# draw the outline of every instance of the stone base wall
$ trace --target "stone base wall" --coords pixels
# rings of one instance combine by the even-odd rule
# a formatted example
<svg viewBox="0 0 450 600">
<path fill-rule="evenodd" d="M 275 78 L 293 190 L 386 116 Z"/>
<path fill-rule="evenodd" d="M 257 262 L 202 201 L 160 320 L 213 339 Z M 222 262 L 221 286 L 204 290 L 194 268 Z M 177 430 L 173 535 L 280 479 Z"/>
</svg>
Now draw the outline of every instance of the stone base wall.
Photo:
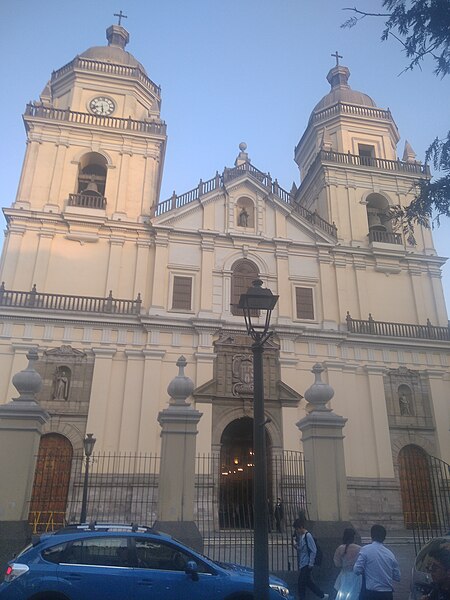
<svg viewBox="0 0 450 600">
<path fill-rule="evenodd" d="M 357 529 L 363 531 L 368 531 L 374 523 L 378 523 L 383 524 L 388 530 L 399 530 L 404 529 L 404 524 L 399 482 L 395 479 L 387 478 L 383 479 L 367 478 L 348 478 L 347 480 L 349 507 L 349 514 L 350 520 Z"/>
</svg>

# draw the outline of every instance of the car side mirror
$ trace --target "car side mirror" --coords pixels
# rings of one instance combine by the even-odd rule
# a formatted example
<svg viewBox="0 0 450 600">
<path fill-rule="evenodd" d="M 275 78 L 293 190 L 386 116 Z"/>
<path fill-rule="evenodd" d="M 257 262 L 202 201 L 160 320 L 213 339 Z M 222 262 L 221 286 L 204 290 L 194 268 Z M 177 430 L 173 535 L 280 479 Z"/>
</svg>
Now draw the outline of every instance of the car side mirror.
<svg viewBox="0 0 450 600">
<path fill-rule="evenodd" d="M 199 578 L 198 573 L 198 566 L 196 562 L 192 560 L 191 560 L 187 562 L 185 570 L 185 573 L 191 575 L 193 581 L 198 581 Z"/>
</svg>

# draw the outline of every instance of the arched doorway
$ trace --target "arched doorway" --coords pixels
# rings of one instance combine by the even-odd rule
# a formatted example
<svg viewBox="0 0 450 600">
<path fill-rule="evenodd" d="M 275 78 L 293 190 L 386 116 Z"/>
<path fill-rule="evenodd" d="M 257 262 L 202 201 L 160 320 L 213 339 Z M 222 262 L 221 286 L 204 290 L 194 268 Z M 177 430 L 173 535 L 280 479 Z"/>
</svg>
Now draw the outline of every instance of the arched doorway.
<svg viewBox="0 0 450 600">
<path fill-rule="evenodd" d="M 399 472 L 402 503 L 405 527 L 411 529 L 424 526 L 429 527 L 434 525 L 436 521 L 436 517 L 433 500 L 433 489 L 430 476 L 429 463 L 426 452 L 418 446 L 414 445 L 408 445 L 401 449 L 399 453 Z"/>
<path fill-rule="evenodd" d="M 40 443 L 36 466 L 29 516 L 29 521 L 33 526 L 34 532 L 54 530 L 64 525 L 67 501 L 72 466 L 73 450 L 70 440 L 59 434 L 52 433 L 42 436 Z"/>
<path fill-rule="evenodd" d="M 253 420 L 249 417 L 242 417 L 231 422 L 224 430 L 221 437 L 220 468 L 219 513 L 219 523 L 221 528 L 242 529 L 251 529 L 253 525 L 253 474 L 254 470 L 253 453 Z M 268 476 L 268 490 L 271 490 L 271 447 L 270 438 L 266 430 L 266 443 L 267 453 L 266 460 Z M 272 499 L 267 499 L 271 505 Z"/>
</svg>

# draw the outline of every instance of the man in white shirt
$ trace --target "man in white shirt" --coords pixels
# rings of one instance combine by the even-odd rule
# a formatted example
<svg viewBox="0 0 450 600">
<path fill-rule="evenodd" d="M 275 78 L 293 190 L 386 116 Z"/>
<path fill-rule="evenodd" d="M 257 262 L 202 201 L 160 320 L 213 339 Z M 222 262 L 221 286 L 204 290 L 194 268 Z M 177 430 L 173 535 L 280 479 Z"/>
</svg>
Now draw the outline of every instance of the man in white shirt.
<svg viewBox="0 0 450 600">
<path fill-rule="evenodd" d="M 386 529 L 382 526 L 377 524 L 372 526 L 371 531 L 372 543 L 361 548 L 353 569 L 354 573 L 365 576 L 365 591 L 363 586 L 360 597 L 361 600 L 392 600 L 393 596 L 393 581 L 400 582 L 400 572 L 398 563 L 393 553 L 383 545 L 386 535 Z"/>
</svg>

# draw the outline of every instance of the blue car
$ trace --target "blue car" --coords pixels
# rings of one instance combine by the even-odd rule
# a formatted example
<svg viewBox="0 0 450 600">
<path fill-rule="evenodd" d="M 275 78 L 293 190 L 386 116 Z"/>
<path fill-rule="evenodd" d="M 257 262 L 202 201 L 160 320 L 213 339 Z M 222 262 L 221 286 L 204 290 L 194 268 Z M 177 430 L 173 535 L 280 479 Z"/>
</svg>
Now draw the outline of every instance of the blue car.
<svg viewBox="0 0 450 600">
<path fill-rule="evenodd" d="M 39 536 L 12 561 L 8 565 L 4 581 L 0 586 L 0 600 L 87 600 L 91 599 L 118 600 L 204 600 L 253 600 L 253 570 L 237 565 L 215 562 L 187 547 L 169 536 L 145 527 L 118 525 L 78 525 L 64 528 L 54 533 Z M 278 578 L 270 577 L 270 600 L 293 599 L 285 583 Z"/>
</svg>

